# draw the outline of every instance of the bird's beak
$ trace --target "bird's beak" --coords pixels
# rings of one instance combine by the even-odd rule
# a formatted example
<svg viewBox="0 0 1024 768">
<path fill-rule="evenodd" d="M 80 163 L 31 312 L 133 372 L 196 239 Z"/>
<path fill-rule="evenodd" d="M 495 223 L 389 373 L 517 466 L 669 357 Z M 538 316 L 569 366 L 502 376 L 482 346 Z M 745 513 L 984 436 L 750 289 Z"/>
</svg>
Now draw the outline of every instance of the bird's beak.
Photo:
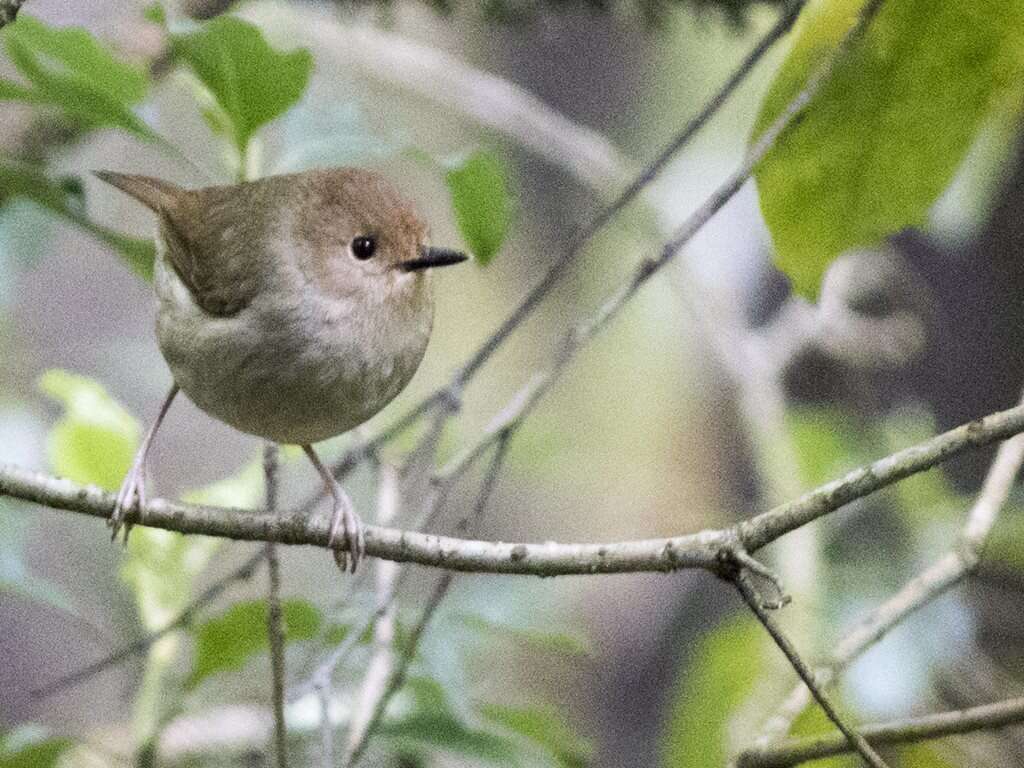
<svg viewBox="0 0 1024 768">
<path fill-rule="evenodd" d="M 464 253 L 451 249 L 426 246 L 421 246 L 419 258 L 412 259 L 399 263 L 400 268 L 407 273 L 431 268 L 459 264 L 468 258 Z"/>
</svg>

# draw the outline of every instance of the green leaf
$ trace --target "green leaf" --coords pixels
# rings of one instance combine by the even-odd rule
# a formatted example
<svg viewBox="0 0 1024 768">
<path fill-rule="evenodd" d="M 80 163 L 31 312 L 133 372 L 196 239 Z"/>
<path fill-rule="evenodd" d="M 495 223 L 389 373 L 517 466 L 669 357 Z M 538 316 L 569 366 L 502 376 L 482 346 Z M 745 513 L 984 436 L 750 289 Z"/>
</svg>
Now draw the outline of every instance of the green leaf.
<svg viewBox="0 0 1024 768">
<path fill-rule="evenodd" d="M 561 714 L 550 708 L 520 708 L 499 704 L 489 703 L 481 706 L 480 711 L 485 718 L 533 742 L 551 755 L 555 764 L 564 768 L 585 768 L 591 760 L 593 750 L 589 742 L 578 735 L 567 725 Z"/>
<path fill-rule="evenodd" d="M 500 248 L 506 237 L 512 218 L 512 205 L 506 181 L 507 176 L 506 169 L 494 154 L 484 151 L 477 151 L 448 165 L 445 177 L 459 229 L 470 250 L 480 265 L 488 264 Z"/>
<path fill-rule="evenodd" d="M 50 464 L 56 473 L 82 484 L 94 484 L 109 490 L 116 490 L 123 480 L 139 442 L 141 430 L 137 421 L 105 391 L 102 385 L 92 379 L 56 369 L 46 371 L 40 379 L 39 386 L 48 395 L 62 404 L 65 411 L 47 436 L 47 453 Z"/>
<path fill-rule="evenodd" d="M 1005 87 L 1015 87 L 1024 66 L 1024 0 L 907 0 L 885 4 L 861 41 L 838 65 L 800 120 L 783 135 L 755 172 L 761 208 L 774 242 L 777 266 L 789 276 L 797 292 L 814 298 L 826 268 L 837 255 L 850 248 L 875 245 L 892 232 L 924 222 L 927 211 L 952 178 L 985 117 Z M 777 117 L 837 45 L 854 20 L 864 0 L 827 0 L 809 4 L 800 17 L 791 49 L 763 103 L 754 132 L 756 137 Z"/>
<path fill-rule="evenodd" d="M 204 622 L 196 631 L 195 661 L 192 674 L 188 682 L 188 687 L 193 688 L 209 676 L 221 672 L 240 669 L 254 655 L 267 649 L 269 644 L 266 628 L 267 609 L 264 601 L 247 601 L 234 604 L 222 615 Z M 322 620 L 319 610 L 304 600 L 287 600 L 282 603 L 283 618 L 288 641 L 312 639 L 319 630 Z"/>
<path fill-rule="evenodd" d="M 149 85 L 148 76 L 144 71 L 119 60 L 85 30 L 77 27 L 53 28 L 30 16 L 20 15 L 17 23 L 4 28 L 3 41 L 12 62 L 33 87 L 27 89 L 5 81 L 0 89 L 0 99 L 14 99 L 57 107 L 86 129 L 107 126 L 119 127 L 148 139 L 156 138 L 154 133 L 136 116 L 130 106 L 145 98 Z"/>
<path fill-rule="evenodd" d="M 49 178 L 42 168 L 31 164 L 13 161 L 0 161 L 0 205 L 4 205 L 15 199 L 25 199 L 81 227 L 116 251 L 134 272 L 147 281 L 152 281 L 155 247 L 152 240 L 130 237 L 103 227 L 90 220 L 85 214 L 81 202 L 81 195 L 74 187 L 74 182 L 81 183 L 76 179 L 57 180 Z"/>
<path fill-rule="evenodd" d="M 51 736 L 46 730 L 38 726 L 22 726 L 0 736 L 0 768 L 55 768 L 64 752 L 74 744 L 69 738 Z"/>
<path fill-rule="evenodd" d="M 724 765 L 729 754 L 728 731 L 730 720 L 745 702 L 757 684 L 765 663 L 763 651 L 764 645 L 762 630 L 753 618 L 741 615 L 726 622 L 703 638 L 686 667 L 686 675 L 673 694 L 671 712 L 662 744 L 660 765 L 675 768 L 703 768 L 714 765 Z"/>
<path fill-rule="evenodd" d="M 449 704 L 445 692 L 436 681 L 422 677 L 413 677 L 406 682 L 405 690 L 413 696 L 413 708 L 397 718 L 386 719 L 378 729 L 378 734 L 395 742 L 400 748 L 409 749 L 426 746 L 456 754 L 472 759 L 500 765 L 518 765 L 516 746 L 510 740 L 464 722 L 453 710 Z"/>
<path fill-rule="evenodd" d="M 305 48 L 282 54 L 271 48 L 258 28 L 249 23 L 230 16 L 222 16 L 204 24 L 198 31 L 172 36 L 173 51 L 176 58 L 186 63 L 211 93 L 219 107 L 230 121 L 231 137 L 240 153 L 244 154 L 250 138 L 263 125 L 278 117 L 299 100 L 306 88 L 312 68 L 312 55 Z"/>
</svg>

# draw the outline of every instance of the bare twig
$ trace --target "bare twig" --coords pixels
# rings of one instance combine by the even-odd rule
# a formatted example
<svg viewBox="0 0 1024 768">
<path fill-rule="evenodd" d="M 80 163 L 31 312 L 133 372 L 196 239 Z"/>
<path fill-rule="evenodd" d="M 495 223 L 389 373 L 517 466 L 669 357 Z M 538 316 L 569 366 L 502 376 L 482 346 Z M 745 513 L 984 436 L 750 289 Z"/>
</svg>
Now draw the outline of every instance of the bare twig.
<svg viewBox="0 0 1024 768">
<path fill-rule="evenodd" d="M 96 675 L 125 661 L 131 657 L 145 653 L 155 643 L 169 633 L 189 625 L 204 608 L 218 599 L 228 588 L 236 583 L 249 580 L 266 555 L 266 550 L 262 548 L 237 568 L 219 579 L 209 586 L 172 620 L 163 627 L 116 651 L 104 658 L 79 670 L 32 691 L 33 697 L 44 698 L 76 686 Z"/>
<path fill-rule="evenodd" d="M 274 542 L 266 542 L 266 555 L 268 566 L 268 611 L 267 624 L 272 674 L 272 697 L 274 720 L 274 737 L 277 768 L 287 768 L 287 732 L 284 709 L 285 647 L 285 632 L 280 593 L 280 567 Z M 278 485 L 279 449 L 276 444 L 267 444 L 264 451 L 265 498 L 267 514 L 274 515 L 278 507 Z"/>
<path fill-rule="evenodd" d="M 827 716 L 844 736 L 850 747 L 862 757 L 867 764 L 873 768 L 887 768 L 885 761 L 878 755 L 864 737 L 847 726 L 830 700 L 815 682 L 814 675 L 776 623 L 770 611 L 765 606 L 751 580 L 748 569 L 741 567 L 733 580 L 738 591 L 748 606 L 787 658 L 791 665 L 806 685 Z"/>
<path fill-rule="evenodd" d="M 364 729 L 358 740 L 350 740 L 350 749 L 347 760 L 342 763 L 347 767 L 355 766 L 364 753 L 370 737 L 380 722 L 391 699 L 404 683 L 408 668 L 415 656 L 422 634 L 446 596 L 455 575 L 450 572 L 444 574 L 438 581 L 417 623 L 410 634 L 401 656 L 396 663 L 386 687 L 382 690 Z M 470 514 L 460 522 L 457 528 L 463 530 L 472 530 L 478 525 L 485 512 L 507 455 L 509 438 L 507 434 L 499 443 L 476 498 Z"/>
<path fill-rule="evenodd" d="M 790 0 L 779 19 L 699 112 L 625 188 L 569 241 L 567 248 L 550 266 L 544 276 L 502 323 L 476 350 L 449 383 L 439 388 L 415 405 L 395 423 L 374 437 L 352 447 L 333 467 L 336 476 L 347 473 L 364 457 L 414 423 L 438 404 L 447 403 L 457 405 L 464 386 L 520 324 L 527 318 L 579 256 L 587 242 L 647 188 L 669 162 L 718 111 L 766 53 L 791 27 L 806 0 Z M 564 124 L 564 118 L 553 119 L 547 107 L 520 93 L 515 87 L 501 81 L 502 87 L 488 90 L 490 98 L 502 102 L 503 109 L 486 109 L 480 117 L 488 126 L 497 119 L 494 127 L 504 131 L 528 148 L 545 156 L 568 137 L 573 150 L 570 154 L 559 152 L 553 160 L 573 171 L 592 188 L 598 189 L 626 178 L 625 166 L 611 147 L 591 142 L 585 129 L 574 124 Z M 389 56 L 399 51 L 421 63 L 407 71 L 419 72 L 440 65 L 446 73 L 445 88 L 436 94 L 433 80 L 424 88 L 417 74 L 415 83 L 398 82 L 443 101 L 454 91 L 450 77 L 453 69 L 463 73 L 461 82 L 473 83 L 494 77 L 469 68 L 425 47 L 401 41 L 402 45 L 384 47 Z M 581 146 L 589 159 L 580 166 L 572 161 Z M 531 403 L 525 403 L 521 416 L 530 409 L 546 388 L 538 390 Z M 492 443 L 496 435 L 492 434 L 476 448 L 482 450 Z M 466 110 L 475 116 L 480 104 L 471 101 Z M 521 127 L 533 123 L 537 129 L 520 136 Z M 395 64 L 384 64 L 383 69 L 390 80 Z M 592 168 L 603 168 L 595 179 L 591 177 Z M 301 506 L 305 510 L 317 499 L 311 499 Z"/>
<path fill-rule="evenodd" d="M 893 745 L 910 743 L 952 735 L 964 734 L 983 729 L 989 730 L 1024 722 L 1024 698 L 1015 698 L 1006 701 L 880 724 L 866 725 L 859 729 L 860 733 L 877 745 Z M 782 768 L 849 752 L 850 748 L 846 739 L 837 734 L 797 739 L 791 739 L 774 746 L 750 750 L 742 755 L 737 764 L 738 768 Z"/>
<path fill-rule="evenodd" d="M 738 539 L 749 553 L 757 550 L 787 533 L 900 480 L 933 467 L 971 448 L 991 444 L 1024 431 L 1024 406 L 1018 406 L 965 424 L 853 471 L 838 479 L 730 528 L 673 537 L 603 544 L 507 543 L 453 538 L 377 526 L 366 526 L 366 551 L 369 556 L 461 571 L 546 575 L 670 571 L 688 568 L 716 569 L 720 552 Z M 328 523 L 296 514 L 278 515 L 216 507 L 179 504 L 155 498 L 140 512 L 138 524 L 178 531 L 246 540 L 274 541 L 282 544 L 328 546 Z M 106 491 L 11 465 L 0 465 L 0 495 L 101 518 L 110 517 L 115 497 Z"/>
<path fill-rule="evenodd" d="M 960 539 L 948 552 L 909 581 L 891 597 L 844 632 L 829 660 L 814 672 L 820 685 L 828 685 L 855 659 L 911 614 L 952 588 L 977 567 L 998 513 L 1006 501 L 1024 459 L 1024 434 L 1005 441 L 999 448 L 976 500 L 967 516 Z M 806 688 L 798 685 L 766 724 L 753 749 L 765 749 L 770 742 L 786 733 L 796 718 L 809 702 L 810 696 Z"/>
<path fill-rule="evenodd" d="M 382 698 L 392 670 L 392 645 L 394 638 L 395 611 L 394 607 L 395 583 L 398 572 L 397 563 L 379 560 L 376 566 L 376 586 L 377 608 L 373 634 L 373 654 L 367 666 L 349 727 L 345 754 L 342 760 L 342 765 L 349 764 L 354 751 L 365 738 L 377 702 Z M 388 525 L 397 518 L 399 504 L 399 480 L 397 468 L 384 462 L 380 467 L 377 523 Z"/>
</svg>

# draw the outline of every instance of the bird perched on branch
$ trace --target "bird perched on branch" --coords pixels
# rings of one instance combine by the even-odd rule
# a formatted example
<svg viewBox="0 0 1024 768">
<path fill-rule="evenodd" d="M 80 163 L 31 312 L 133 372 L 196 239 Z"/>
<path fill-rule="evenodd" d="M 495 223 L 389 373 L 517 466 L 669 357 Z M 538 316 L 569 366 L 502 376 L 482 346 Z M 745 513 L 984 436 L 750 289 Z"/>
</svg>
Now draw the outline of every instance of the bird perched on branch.
<svg viewBox="0 0 1024 768">
<path fill-rule="evenodd" d="M 430 269 L 465 261 L 462 252 L 429 246 L 427 226 L 411 205 L 378 173 L 354 168 L 338 168 L 271 177 L 235 185 L 189 190 L 155 178 L 99 170 L 95 175 L 139 201 L 158 216 L 154 283 L 158 302 L 156 329 L 160 348 L 175 380 L 141 445 L 119 493 L 110 524 L 115 538 L 132 507 L 145 505 L 145 461 L 154 436 L 179 389 L 209 415 L 237 429 L 275 442 L 301 445 L 334 499 L 329 543 L 344 543 L 338 564 L 355 568 L 364 550 L 362 525 L 348 496 L 314 452 L 312 444 L 341 434 L 370 419 L 402 391 L 420 364 L 432 330 L 433 306 Z"/>
</svg>

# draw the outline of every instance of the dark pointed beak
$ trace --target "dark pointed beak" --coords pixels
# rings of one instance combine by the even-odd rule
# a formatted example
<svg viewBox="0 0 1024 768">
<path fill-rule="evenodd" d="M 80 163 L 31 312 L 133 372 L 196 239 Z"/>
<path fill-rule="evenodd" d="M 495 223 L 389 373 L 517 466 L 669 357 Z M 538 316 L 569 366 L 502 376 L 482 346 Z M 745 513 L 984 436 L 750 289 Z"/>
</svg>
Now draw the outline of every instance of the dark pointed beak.
<svg viewBox="0 0 1024 768">
<path fill-rule="evenodd" d="M 454 265 L 463 262 L 468 258 L 464 253 L 451 249 L 425 246 L 420 248 L 420 257 L 418 258 L 401 262 L 399 266 L 404 271 L 409 272 L 444 266 Z"/>
</svg>

